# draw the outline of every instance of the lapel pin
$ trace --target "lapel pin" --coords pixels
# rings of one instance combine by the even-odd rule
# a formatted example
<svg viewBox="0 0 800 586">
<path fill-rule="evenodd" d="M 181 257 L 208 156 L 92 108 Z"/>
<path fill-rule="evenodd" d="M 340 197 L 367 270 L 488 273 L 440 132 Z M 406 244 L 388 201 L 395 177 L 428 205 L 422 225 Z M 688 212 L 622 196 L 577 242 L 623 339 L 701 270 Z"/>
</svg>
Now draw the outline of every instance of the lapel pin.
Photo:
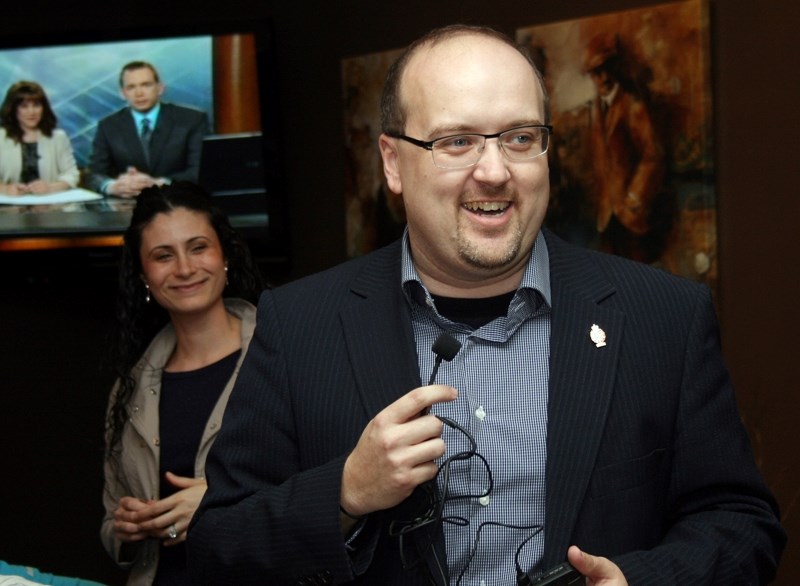
<svg viewBox="0 0 800 586">
<path fill-rule="evenodd" d="M 591 340 L 598 348 L 602 347 L 606 345 L 606 333 L 596 324 L 592 324 L 589 334 Z"/>
</svg>

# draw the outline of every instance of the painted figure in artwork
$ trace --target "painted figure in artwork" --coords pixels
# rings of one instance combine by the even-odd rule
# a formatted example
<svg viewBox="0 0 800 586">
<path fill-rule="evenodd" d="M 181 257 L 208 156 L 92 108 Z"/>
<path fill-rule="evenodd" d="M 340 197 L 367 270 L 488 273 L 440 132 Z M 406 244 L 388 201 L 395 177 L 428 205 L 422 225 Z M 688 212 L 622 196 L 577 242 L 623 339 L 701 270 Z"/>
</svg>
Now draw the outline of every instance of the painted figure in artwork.
<svg viewBox="0 0 800 586">
<path fill-rule="evenodd" d="M 645 93 L 626 72 L 622 49 L 617 35 L 599 34 L 588 41 L 583 58 L 584 70 L 591 78 L 597 90 L 591 108 L 591 151 L 593 167 L 593 183 L 591 191 L 597 210 L 596 221 L 602 249 L 644 262 L 654 262 L 662 251 L 665 234 L 669 227 L 665 225 L 661 199 L 668 197 L 664 191 L 665 167 L 665 154 Z"/>
</svg>

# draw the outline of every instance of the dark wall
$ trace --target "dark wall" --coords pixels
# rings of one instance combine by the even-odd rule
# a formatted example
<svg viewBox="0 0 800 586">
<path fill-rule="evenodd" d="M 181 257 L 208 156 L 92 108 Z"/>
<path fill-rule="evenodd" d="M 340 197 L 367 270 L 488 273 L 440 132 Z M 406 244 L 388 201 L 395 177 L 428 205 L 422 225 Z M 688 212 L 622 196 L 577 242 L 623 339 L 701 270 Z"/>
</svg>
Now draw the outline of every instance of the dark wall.
<svg viewBox="0 0 800 586">
<path fill-rule="evenodd" d="M 794 2 L 761 3 L 720 0 L 712 3 L 713 74 L 719 211 L 720 303 L 724 349 L 762 470 L 780 500 L 784 522 L 792 537 L 777 584 L 800 584 L 800 535 L 798 442 L 793 423 L 800 411 L 800 386 L 795 375 L 797 329 L 800 325 L 800 249 L 796 240 L 800 211 L 797 183 L 800 86 L 797 82 L 795 36 L 800 26 L 799 10 Z M 0 512 L 0 559 L 35 565 L 51 571 L 119 583 L 121 578 L 101 550 L 97 535 L 101 512 L 101 433 L 104 405 L 112 379 L 101 361 L 114 295 L 113 267 L 91 271 L 33 255 L 14 262 L 0 256 L 0 466 L 3 489 Z M 316 3 L 227 0 L 224 14 L 191 14 L 198 4 L 187 1 L 121 0 L 113 5 L 95 0 L 69 4 L 32 0 L 0 19 L 0 34 L 18 34 L 35 26 L 39 32 L 146 26 L 154 15 L 162 22 L 185 24 L 245 16 L 273 18 L 281 79 L 282 124 L 286 132 L 286 188 L 292 200 L 294 262 L 290 273 L 275 280 L 296 278 L 345 259 L 340 58 L 400 47 L 429 28 L 455 21 L 492 24 L 512 34 L 517 26 L 544 23 L 655 3 L 647 0 L 579 0 L 556 2 L 509 0 L 499 3 L 458 0 L 383 2 L 364 0 Z M 314 161 L 306 149 L 308 135 L 328 141 L 328 152 Z"/>
</svg>

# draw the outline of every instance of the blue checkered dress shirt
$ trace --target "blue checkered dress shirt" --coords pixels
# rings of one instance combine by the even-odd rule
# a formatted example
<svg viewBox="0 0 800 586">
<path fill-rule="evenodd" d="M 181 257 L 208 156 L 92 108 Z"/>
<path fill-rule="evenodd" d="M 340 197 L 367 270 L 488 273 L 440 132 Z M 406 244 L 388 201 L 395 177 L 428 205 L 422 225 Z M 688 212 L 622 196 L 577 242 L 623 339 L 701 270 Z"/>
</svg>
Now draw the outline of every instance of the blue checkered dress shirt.
<svg viewBox="0 0 800 586">
<path fill-rule="evenodd" d="M 524 572 L 539 565 L 544 546 L 546 445 L 551 295 L 549 277 L 549 259 L 545 240 L 540 232 L 520 286 L 510 302 L 508 313 L 475 330 L 466 325 L 452 322 L 438 313 L 434 301 L 415 270 L 406 233 L 404 240 L 402 264 L 402 286 L 410 306 L 422 382 L 426 385 L 434 365 L 435 355 L 430 349 L 438 335 L 446 330 L 463 345 L 453 362 L 442 362 L 435 383 L 451 385 L 460 391 L 456 402 L 434 405 L 432 413 L 449 417 L 471 432 L 477 443 L 477 450 L 488 463 L 495 484 L 491 494 L 483 498 L 451 498 L 460 495 L 478 495 L 484 493 L 488 482 L 485 464 L 478 458 L 454 462 L 451 467 L 447 501 L 444 510 L 444 530 L 451 583 L 478 586 L 516 584 L 516 561 Z M 446 458 L 470 447 L 462 432 L 444 426 L 443 437 L 447 445 Z"/>
</svg>

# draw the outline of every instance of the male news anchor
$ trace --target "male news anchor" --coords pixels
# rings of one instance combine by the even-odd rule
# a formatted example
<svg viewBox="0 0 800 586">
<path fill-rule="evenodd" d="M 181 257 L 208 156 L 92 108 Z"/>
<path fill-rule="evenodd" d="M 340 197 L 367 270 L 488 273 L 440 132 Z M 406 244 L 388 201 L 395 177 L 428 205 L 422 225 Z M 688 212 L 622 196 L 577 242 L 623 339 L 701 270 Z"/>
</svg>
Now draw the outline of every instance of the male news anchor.
<svg viewBox="0 0 800 586">
<path fill-rule="evenodd" d="M 259 301 L 257 327 L 206 466 L 208 489 L 187 533 L 191 576 L 195 584 L 519 585 L 568 560 L 590 586 L 661 585 L 754 585 L 772 580 L 785 540 L 774 500 L 758 472 L 718 344 L 718 328 L 708 288 L 646 265 L 569 245 L 542 227 L 549 195 L 549 115 L 544 84 L 530 57 L 509 38 L 491 29 L 457 25 L 436 30 L 412 44 L 391 68 L 384 88 L 379 145 L 389 189 L 403 197 L 408 222 L 404 239 L 364 257 L 264 293 Z"/>
<path fill-rule="evenodd" d="M 121 95 L 129 105 L 99 121 L 94 139 L 87 183 L 89 188 L 102 194 L 120 197 L 135 197 L 146 187 L 181 180 L 196 182 L 198 178 L 202 143 L 209 130 L 208 116 L 203 111 L 160 101 L 165 88 L 153 64 L 142 61 L 133 61 L 123 66 L 119 78 Z"/>
</svg>

